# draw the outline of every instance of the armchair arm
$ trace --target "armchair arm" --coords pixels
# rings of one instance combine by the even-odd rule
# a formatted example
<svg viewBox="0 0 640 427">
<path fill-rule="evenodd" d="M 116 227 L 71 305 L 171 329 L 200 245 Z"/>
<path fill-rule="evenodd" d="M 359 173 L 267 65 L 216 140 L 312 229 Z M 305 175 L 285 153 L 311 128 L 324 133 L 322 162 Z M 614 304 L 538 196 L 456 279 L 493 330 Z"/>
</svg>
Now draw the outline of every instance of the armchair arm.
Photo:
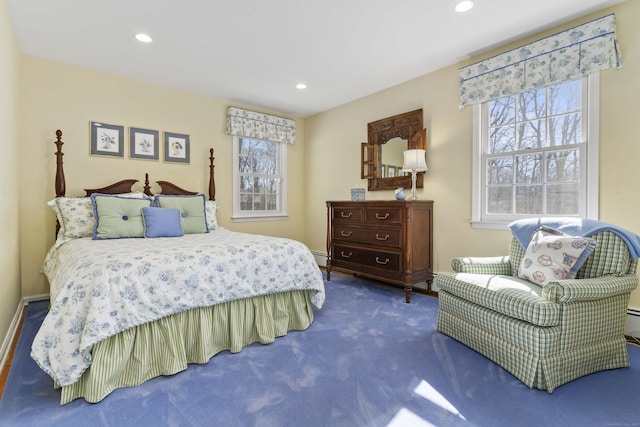
<svg viewBox="0 0 640 427">
<path fill-rule="evenodd" d="M 550 301 L 557 303 L 565 303 L 575 301 L 597 300 L 630 292 L 638 286 L 638 277 L 634 274 L 628 274 L 621 276 L 612 276 L 614 275 L 585 279 L 570 279 L 547 283 L 543 288 L 542 292 L 542 296 Z"/>
<path fill-rule="evenodd" d="M 480 274 L 499 275 L 512 275 L 511 265 L 508 256 L 504 256 L 502 257 L 472 257 L 456 258 L 452 260 L 452 267 L 455 272 L 460 273 Z"/>
</svg>

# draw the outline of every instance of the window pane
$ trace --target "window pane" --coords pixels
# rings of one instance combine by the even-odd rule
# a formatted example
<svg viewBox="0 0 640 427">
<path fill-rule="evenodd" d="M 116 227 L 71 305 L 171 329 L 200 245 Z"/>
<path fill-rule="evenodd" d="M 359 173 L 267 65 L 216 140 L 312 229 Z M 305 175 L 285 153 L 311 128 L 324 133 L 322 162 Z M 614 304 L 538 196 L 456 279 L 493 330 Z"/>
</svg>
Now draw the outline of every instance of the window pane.
<svg viewBox="0 0 640 427">
<path fill-rule="evenodd" d="M 512 187 L 492 187 L 487 189 L 487 213 L 496 214 L 512 214 Z"/>
<path fill-rule="evenodd" d="M 545 124 L 545 120 L 536 120 L 518 124 L 518 136 L 519 140 L 518 149 L 523 149 L 540 148 L 547 145 Z"/>
<path fill-rule="evenodd" d="M 256 194 L 253 199 L 254 203 L 254 210 L 266 210 L 265 195 L 263 194 Z"/>
<path fill-rule="evenodd" d="M 547 188 L 547 210 L 549 214 L 566 215 L 574 215 L 578 214 L 579 193 L 578 184 L 562 184 L 558 185 L 549 185 Z"/>
<path fill-rule="evenodd" d="M 580 182 L 580 173 L 579 150 L 566 150 L 566 151 L 547 152 L 547 182 Z"/>
<path fill-rule="evenodd" d="M 509 184 L 513 183 L 513 157 L 500 157 L 498 158 L 492 158 L 487 160 L 487 182 L 489 185 L 502 184 Z"/>
<path fill-rule="evenodd" d="M 240 197 L 240 209 L 244 211 L 252 211 L 253 209 L 253 195 L 251 194 L 241 194 Z"/>
<path fill-rule="evenodd" d="M 242 173 L 249 173 L 251 172 L 253 167 L 252 164 L 252 157 L 251 157 L 244 155 L 240 155 L 239 158 L 239 171 Z"/>
<path fill-rule="evenodd" d="M 241 192 L 253 192 L 253 178 L 249 176 L 241 176 L 240 179 L 240 184 Z"/>
<path fill-rule="evenodd" d="M 542 199 L 542 186 L 520 186 L 516 187 L 516 206 L 515 213 L 520 214 L 535 214 L 543 212 Z"/>
<path fill-rule="evenodd" d="M 544 87 L 541 89 L 535 90 L 522 93 L 517 96 L 518 104 L 518 121 L 524 121 L 531 120 L 544 117 L 546 112 L 545 96 L 546 96 Z"/>
<path fill-rule="evenodd" d="M 515 150 L 515 128 L 512 124 L 507 126 L 503 126 L 492 128 L 490 129 L 488 153 L 499 153 L 511 151 Z"/>
<path fill-rule="evenodd" d="M 266 197 L 267 205 L 267 209 L 270 210 L 275 210 L 277 206 L 277 196 L 273 195 L 267 195 Z"/>
<path fill-rule="evenodd" d="M 549 115 L 554 115 L 582 110 L 582 83 L 581 79 L 565 82 L 548 88 Z"/>
<path fill-rule="evenodd" d="M 515 119 L 515 100 L 513 96 L 509 96 L 489 101 L 489 126 L 493 127 L 513 123 Z"/>
<path fill-rule="evenodd" d="M 542 158 L 541 154 L 532 154 L 530 155 L 521 155 L 516 157 L 516 183 L 538 183 L 542 181 L 542 175 L 541 170 L 542 162 Z"/>
<path fill-rule="evenodd" d="M 550 145 L 552 146 L 573 144 L 582 143 L 582 113 L 572 113 L 549 118 L 549 129 Z"/>
</svg>

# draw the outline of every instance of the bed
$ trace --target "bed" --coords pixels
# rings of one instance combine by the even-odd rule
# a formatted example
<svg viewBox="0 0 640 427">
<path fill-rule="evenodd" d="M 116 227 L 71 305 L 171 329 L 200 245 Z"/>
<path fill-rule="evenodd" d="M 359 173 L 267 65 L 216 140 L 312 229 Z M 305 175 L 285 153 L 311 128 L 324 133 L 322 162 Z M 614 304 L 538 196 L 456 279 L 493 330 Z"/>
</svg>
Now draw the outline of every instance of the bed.
<svg viewBox="0 0 640 427">
<path fill-rule="evenodd" d="M 136 179 L 128 179 L 103 187 L 86 190 L 86 197 L 65 197 L 66 186 L 62 164 L 62 132 L 56 131 L 56 198 L 49 203 L 57 215 L 57 240 L 47 254 L 42 270 L 50 282 L 51 307 L 33 342 L 31 356 L 61 390 L 61 405 L 80 397 L 89 402 L 98 402 L 118 388 L 136 386 L 154 377 L 175 374 L 186 369 L 189 363 L 207 363 L 215 354 L 227 350 L 236 354 L 246 345 L 257 342 L 268 344 L 292 330 L 306 330 L 313 321 L 313 307 L 321 308 L 324 301 L 324 284 L 320 270 L 308 248 L 296 240 L 233 232 L 217 226 L 213 149 L 210 150 L 208 201 L 203 194 L 184 189 L 168 181 L 157 181 L 161 189 L 160 194 L 152 194 L 147 173 L 142 192 L 131 191 Z"/>
</svg>

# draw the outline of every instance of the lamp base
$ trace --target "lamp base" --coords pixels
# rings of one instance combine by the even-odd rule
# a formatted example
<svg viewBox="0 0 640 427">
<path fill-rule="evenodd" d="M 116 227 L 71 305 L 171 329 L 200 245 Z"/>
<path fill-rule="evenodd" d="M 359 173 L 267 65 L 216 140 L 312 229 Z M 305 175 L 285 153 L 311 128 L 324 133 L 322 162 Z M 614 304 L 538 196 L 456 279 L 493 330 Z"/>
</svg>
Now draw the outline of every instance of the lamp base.
<svg viewBox="0 0 640 427">
<path fill-rule="evenodd" d="M 411 171 L 412 182 L 411 195 L 410 200 L 417 200 L 416 191 L 416 186 L 417 172 L 414 170 Z"/>
</svg>

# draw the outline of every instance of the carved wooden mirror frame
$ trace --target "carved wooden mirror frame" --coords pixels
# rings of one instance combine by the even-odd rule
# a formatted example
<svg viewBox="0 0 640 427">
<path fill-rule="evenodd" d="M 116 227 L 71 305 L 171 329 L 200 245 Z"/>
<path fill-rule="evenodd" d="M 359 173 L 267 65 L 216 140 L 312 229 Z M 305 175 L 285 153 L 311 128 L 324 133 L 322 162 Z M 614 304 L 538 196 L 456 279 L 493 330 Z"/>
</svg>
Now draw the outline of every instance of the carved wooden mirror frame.
<svg viewBox="0 0 640 427">
<path fill-rule="evenodd" d="M 407 149 L 426 149 L 426 131 L 423 126 L 423 109 L 418 109 L 409 112 L 368 123 L 368 143 L 362 143 L 361 152 L 361 178 L 368 179 L 368 191 L 387 190 L 392 190 L 399 187 L 411 188 L 411 176 L 387 177 L 381 177 L 382 155 L 382 146 L 391 140 L 397 137 L 407 141 Z M 423 173 L 417 173 L 416 188 L 423 188 Z"/>
</svg>

